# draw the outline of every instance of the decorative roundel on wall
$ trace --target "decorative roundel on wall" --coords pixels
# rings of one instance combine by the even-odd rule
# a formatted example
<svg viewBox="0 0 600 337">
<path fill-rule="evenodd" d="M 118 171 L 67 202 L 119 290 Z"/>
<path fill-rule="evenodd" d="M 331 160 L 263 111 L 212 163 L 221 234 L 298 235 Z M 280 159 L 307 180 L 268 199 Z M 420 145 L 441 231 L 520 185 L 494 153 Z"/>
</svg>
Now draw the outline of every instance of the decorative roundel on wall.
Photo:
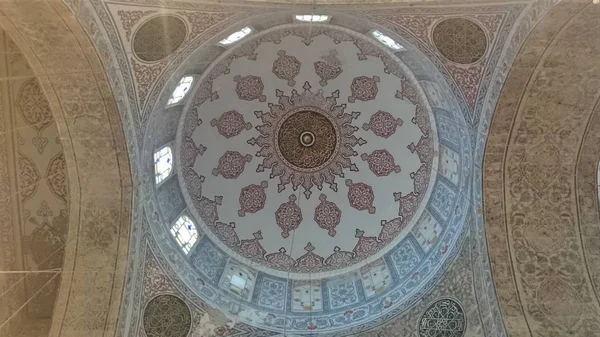
<svg viewBox="0 0 600 337">
<path fill-rule="evenodd" d="M 144 331 L 148 337 L 187 337 L 191 328 L 191 313 L 189 308 L 183 300 L 173 295 L 159 295 L 149 301 L 144 311 L 143 321 Z"/>
<path fill-rule="evenodd" d="M 444 20 L 437 24 L 433 31 L 433 40 L 435 45 L 442 55 L 451 61 L 460 64 L 471 64 L 480 60 L 485 53 L 487 46 L 487 39 L 484 31 L 476 22 L 463 18 L 453 18 Z"/>
<path fill-rule="evenodd" d="M 167 15 L 160 15 L 152 18 L 143 23 L 137 30 L 133 38 L 133 51 L 136 57 L 143 61 L 150 62 L 160 61 L 170 55 L 181 46 L 186 37 L 187 29 L 185 22 L 177 16 Z"/>
<path fill-rule="evenodd" d="M 464 311 L 460 304 L 456 301 L 451 299 L 441 299 L 430 305 L 425 311 L 420 319 L 418 329 L 419 337 L 463 337 L 466 329 L 466 320 Z"/>
</svg>

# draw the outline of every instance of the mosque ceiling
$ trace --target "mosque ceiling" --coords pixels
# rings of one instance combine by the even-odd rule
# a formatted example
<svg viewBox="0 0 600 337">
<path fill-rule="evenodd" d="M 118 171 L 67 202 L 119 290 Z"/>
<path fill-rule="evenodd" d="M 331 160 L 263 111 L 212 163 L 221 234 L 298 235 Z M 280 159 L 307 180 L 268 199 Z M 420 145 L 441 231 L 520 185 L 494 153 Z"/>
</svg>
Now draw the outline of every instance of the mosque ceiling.
<svg viewBox="0 0 600 337">
<path fill-rule="evenodd" d="M 322 24 L 299 23 L 293 16 L 309 8 L 285 3 L 241 2 L 64 0 L 72 15 L 61 2 L 31 8 L 15 2 L 0 5 L 1 26 L 13 37 L 30 63 L 30 68 L 12 52 L 5 53 L 2 71 L 31 71 L 39 85 L 21 78 L 1 80 L 11 111 L 33 111 L 3 120 L 9 129 L 22 122 L 25 131 L 2 133 L 6 157 L 19 164 L 0 172 L 0 179 L 7 177 L 20 192 L 0 200 L 0 207 L 18 207 L 20 249 L 1 251 L 3 261 L 24 261 L 16 270 L 45 269 L 37 251 L 67 248 L 60 283 L 34 302 L 53 321 L 38 325 L 38 335 L 99 336 L 114 330 L 117 336 L 310 336 L 594 336 L 600 331 L 597 167 L 599 76 L 598 52 L 600 7 L 585 1 L 525 1 L 395 4 L 346 6 L 335 0 L 320 8 L 330 19 Z M 172 148 L 171 169 L 157 185 L 152 155 L 165 146 Z M 183 102 L 166 105 L 183 75 L 192 75 L 194 83 Z M 197 227 L 194 241 L 183 250 L 173 233 L 184 215 L 187 221 L 177 229 Z M 251 34 L 231 46 L 218 43 L 247 25 Z M 393 50 L 375 40 L 374 28 L 402 47 Z M 15 326 L 9 309 L 0 330 Z M 58 128 L 45 113 L 44 104 L 50 104 Z M 6 35 L 2 35 L 4 48 L 12 48 Z M 114 130 L 121 123 L 125 137 Z"/>
</svg>

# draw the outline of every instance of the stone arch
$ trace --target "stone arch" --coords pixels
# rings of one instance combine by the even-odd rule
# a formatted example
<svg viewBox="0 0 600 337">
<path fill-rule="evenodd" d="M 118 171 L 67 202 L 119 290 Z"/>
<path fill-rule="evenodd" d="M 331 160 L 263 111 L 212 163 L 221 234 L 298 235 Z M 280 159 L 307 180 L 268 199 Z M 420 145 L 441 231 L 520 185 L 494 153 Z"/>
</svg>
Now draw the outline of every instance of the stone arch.
<svg viewBox="0 0 600 337">
<path fill-rule="evenodd" d="M 30 2 L 12 1 L 0 10 L 0 25 L 27 60 L 31 69 L 31 76 L 36 79 L 48 102 L 64 151 L 64 157 L 69 185 L 70 212 L 67 221 L 67 237 L 65 246 L 64 261 L 59 273 L 60 287 L 50 326 L 44 327 L 51 336 L 78 336 L 91 331 L 114 331 L 121 299 L 131 220 L 132 185 L 127 152 L 120 119 L 113 94 L 102 64 L 91 42 L 76 19 L 60 1 L 39 2 L 32 6 Z M 3 328 L 12 329 L 14 325 L 5 324 L 0 331 L 4 336 Z M 6 330 L 7 335 L 18 335 L 10 330 Z M 13 317 L 21 309 L 17 305 Z"/>
</svg>

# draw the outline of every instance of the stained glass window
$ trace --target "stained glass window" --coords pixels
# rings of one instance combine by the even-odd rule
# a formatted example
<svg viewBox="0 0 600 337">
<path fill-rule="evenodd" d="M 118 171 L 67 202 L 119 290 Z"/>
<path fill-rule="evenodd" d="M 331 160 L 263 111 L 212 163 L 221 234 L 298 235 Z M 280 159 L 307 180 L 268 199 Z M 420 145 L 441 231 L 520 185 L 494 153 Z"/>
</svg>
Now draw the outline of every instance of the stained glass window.
<svg viewBox="0 0 600 337">
<path fill-rule="evenodd" d="M 179 245 L 186 254 L 188 254 L 194 245 L 197 240 L 198 236 L 197 230 L 194 224 L 189 217 L 184 215 L 179 218 L 171 228 L 171 233 Z"/>
<path fill-rule="evenodd" d="M 226 38 L 218 42 L 222 45 L 227 45 L 231 44 L 240 40 L 246 36 L 252 31 L 250 27 L 245 27 L 240 30 L 236 32 L 233 33 Z"/>
<path fill-rule="evenodd" d="M 179 83 L 173 92 L 172 96 L 170 98 L 167 103 L 169 105 L 175 104 L 179 102 L 184 98 L 191 87 L 194 79 L 192 76 L 186 76 L 181 79 Z"/>
<path fill-rule="evenodd" d="M 296 20 L 300 21 L 311 22 L 324 22 L 328 20 L 329 18 L 329 16 L 325 15 L 310 15 L 307 14 L 303 15 L 297 15 L 295 16 Z"/>
<path fill-rule="evenodd" d="M 371 31 L 373 36 L 382 43 L 390 48 L 395 51 L 404 50 L 405 48 L 394 40 L 393 39 L 377 30 Z"/>
<path fill-rule="evenodd" d="M 167 178 L 170 174 L 172 170 L 172 152 L 170 146 L 166 146 L 156 152 L 155 152 L 154 156 L 155 170 L 156 184 L 158 184 Z"/>
</svg>

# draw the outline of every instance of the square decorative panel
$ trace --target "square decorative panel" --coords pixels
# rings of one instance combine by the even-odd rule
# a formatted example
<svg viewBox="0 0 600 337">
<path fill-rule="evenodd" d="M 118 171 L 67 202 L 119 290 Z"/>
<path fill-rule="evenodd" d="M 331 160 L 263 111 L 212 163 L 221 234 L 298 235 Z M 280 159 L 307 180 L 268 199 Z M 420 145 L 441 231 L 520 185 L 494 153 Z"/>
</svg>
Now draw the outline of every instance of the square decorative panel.
<svg viewBox="0 0 600 337">
<path fill-rule="evenodd" d="M 285 308 L 285 300 L 287 296 L 288 289 L 287 282 L 285 279 L 264 276 L 264 274 L 258 278 L 259 280 L 257 284 L 258 287 L 255 292 L 255 298 L 254 300 L 257 305 L 274 310 L 279 310 L 283 311 Z"/>
<path fill-rule="evenodd" d="M 359 297 L 357 283 L 357 278 L 353 277 L 347 277 L 343 279 L 327 281 L 326 285 L 329 297 L 329 303 L 330 309 L 336 309 L 354 304 L 359 302 L 360 298 Z"/>
<path fill-rule="evenodd" d="M 440 164 L 441 168 L 440 172 L 454 184 L 458 185 L 460 177 L 460 154 L 445 146 L 440 146 Z"/>
<path fill-rule="evenodd" d="M 392 284 L 391 274 L 387 265 L 384 259 L 379 259 L 374 262 L 360 269 L 360 276 L 363 289 L 365 297 L 369 298 L 384 291 L 388 286 Z"/>
<path fill-rule="evenodd" d="M 413 227 L 412 233 L 419 244 L 423 250 L 423 251 L 427 252 L 434 246 L 437 241 L 443 230 L 442 226 L 436 220 L 429 212 L 425 211 L 422 215 L 420 220 L 414 228 Z"/>
<path fill-rule="evenodd" d="M 294 281 L 292 285 L 292 305 L 291 310 L 294 312 L 309 312 L 322 311 L 323 307 L 322 290 L 320 281 Z"/>
</svg>

